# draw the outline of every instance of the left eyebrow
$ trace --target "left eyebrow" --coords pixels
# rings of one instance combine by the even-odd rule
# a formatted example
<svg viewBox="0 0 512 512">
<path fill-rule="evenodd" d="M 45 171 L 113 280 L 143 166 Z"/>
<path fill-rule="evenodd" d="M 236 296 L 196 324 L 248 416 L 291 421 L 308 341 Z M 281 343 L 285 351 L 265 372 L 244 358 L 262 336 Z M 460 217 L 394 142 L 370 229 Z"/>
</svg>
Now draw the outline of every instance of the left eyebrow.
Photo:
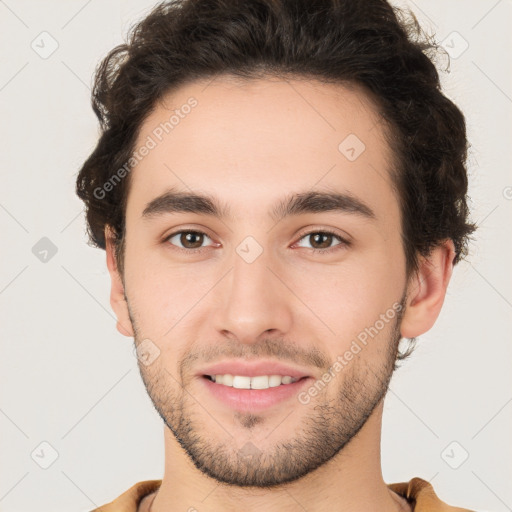
<svg viewBox="0 0 512 512">
<path fill-rule="evenodd" d="M 375 221 L 376 216 L 373 210 L 360 199 L 349 193 L 344 193 L 313 191 L 292 194 L 282 199 L 270 210 L 269 215 L 271 219 L 277 222 L 288 216 L 294 216 L 311 213 L 331 212 L 355 214 Z M 146 206 L 141 216 L 148 219 L 168 213 L 181 213 L 186 212 L 206 215 L 216 217 L 220 219 L 232 219 L 228 205 L 221 203 L 215 196 L 177 191 L 172 189 L 153 199 Z"/>
<path fill-rule="evenodd" d="M 348 193 L 325 192 L 315 191 L 309 191 L 291 195 L 280 201 L 272 210 L 270 214 L 271 218 L 277 222 L 288 216 L 312 213 L 332 212 L 353 214 L 375 220 L 376 216 L 373 210 L 365 203 L 360 199 Z"/>
</svg>

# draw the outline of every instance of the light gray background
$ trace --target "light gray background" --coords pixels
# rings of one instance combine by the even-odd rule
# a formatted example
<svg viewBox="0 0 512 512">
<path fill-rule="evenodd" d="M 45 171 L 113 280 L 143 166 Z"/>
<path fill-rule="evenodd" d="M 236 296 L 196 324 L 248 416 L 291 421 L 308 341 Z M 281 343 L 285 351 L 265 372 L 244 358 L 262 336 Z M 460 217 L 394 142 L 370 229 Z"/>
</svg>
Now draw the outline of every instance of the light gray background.
<svg viewBox="0 0 512 512">
<path fill-rule="evenodd" d="M 1 172 L 0 205 L 1 252 L 0 291 L 1 394 L 0 399 L 0 511 L 86 511 L 114 499 L 137 481 L 163 477 L 163 425 L 148 398 L 138 372 L 131 339 L 118 335 L 109 303 L 109 282 L 104 251 L 87 246 L 82 206 L 74 192 L 75 174 L 96 143 L 98 127 L 90 105 L 90 88 L 95 67 L 111 48 L 122 42 L 129 26 L 148 12 L 154 2 L 139 0 L 102 2 L 98 0 L 48 1 L 0 1 L 1 64 L 0 68 Z M 511 327 L 512 296 L 510 219 L 512 211 L 511 138 L 512 91 L 510 62 L 512 1 L 417 0 L 400 3 L 411 7 L 427 30 L 434 33 L 456 54 L 469 47 L 451 61 L 451 72 L 442 76 L 446 93 L 466 114 L 470 141 L 470 191 L 473 220 L 480 225 L 469 262 L 458 264 L 437 326 L 420 338 L 415 354 L 394 376 L 385 406 L 383 433 L 383 471 L 386 482 L 406 481 L 416 475 L 432 482 L 438 495 L 448 503 L 477 510 L 512 511 L 512 445 Z M 31 250 L 42 237 L 50 239 L 58 251 L 43 263 Z M 40 32 L 46 31 L 59 43 L 56 52 L 44 59 L 30 45 L 51 49 L 51 39 Z M 39 466 L 51 463 L 54 449 L 59 456 L 46 470 Z M 467 451 L 469 458 L 456 469 L 449 467 L 459 465 Z M 193 505 L 201 511 L 201 495 Z"/>
</svg>

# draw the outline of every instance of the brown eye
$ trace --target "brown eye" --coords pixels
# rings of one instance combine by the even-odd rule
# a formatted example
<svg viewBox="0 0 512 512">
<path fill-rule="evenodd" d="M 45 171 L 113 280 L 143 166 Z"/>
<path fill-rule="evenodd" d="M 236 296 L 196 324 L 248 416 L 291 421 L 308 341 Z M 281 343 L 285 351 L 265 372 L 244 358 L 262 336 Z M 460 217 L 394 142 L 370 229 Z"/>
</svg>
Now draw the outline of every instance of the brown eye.
<svg viewBox="0 0 512 512">
<path fill-rule="evenodd" d="M 169 242 L 173 245 L 175 245 L 179 248 L 192 250 L 201 248 L 204 242 L 205 238 L 209 238 L 206 234 L 198 231 L 180 231 L 172 234 L 165 240 Z"/>
<path fill-rule="evenodd" d="M 332 232 L 326 231 L 313 231 L 315 232 L 310 232 L 303 235 L 298 243 L 300 247 L 309 248 L 314 252 L 318 251 L 322 253 L 327 253 L 349 246 L 349 242 L 340 236 Z M 304 240 L 309 242 L 310 246 L 300 245 Z M 339 243 L 332 244 L 337 239 Z"/>
<path fill-rule="evenodd" d="M 311 243 L 312 243 L 313 248 L 317 248 L 324 249 L 330 247 L 333 240 L 333 235 L 325 233 L 314 233 L 309 235 L 308 235 Z"/>
</svg>

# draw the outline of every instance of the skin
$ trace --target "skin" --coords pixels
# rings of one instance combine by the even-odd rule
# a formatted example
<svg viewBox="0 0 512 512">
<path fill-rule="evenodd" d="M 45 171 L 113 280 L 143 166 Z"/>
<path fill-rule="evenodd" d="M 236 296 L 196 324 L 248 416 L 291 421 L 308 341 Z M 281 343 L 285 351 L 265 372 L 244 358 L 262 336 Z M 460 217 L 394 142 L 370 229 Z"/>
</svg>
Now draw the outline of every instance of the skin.
<svg viewBox="0 0 512 512">
<path fill-rule="evenodd" d="M 156 127 L 193 96 L 199 103 L 130 173 L 131 184 L 127 202 L 124 272 L 121 276 L 116 266 L 110 230 L 106 227 L 108 268 L 111 276 L 111 304 L 117 316 L 119 331 L 139 343 L 148 338 L 161 352 L 150 365 L 138 364 L 150 397 L 164 422 L 165 472 L 160 490 L 142 501 L 139 510 L 158 512 L 197 509 L 202 511 L 333 511 L 411 511 L 410 505 L 387 487 L 382 477 L 380 451 L 383 399 L 390 380 L 399 337 L 414 338 L 430 329 L 439 315 L 451 275 L 454 250 L 451 240 L 439 244 L 427 258 L 420 258 L 419 270 L 407 280 L 400 230 L 400 209 L 391 181 L 392 157 L 376 107 L 362 90 L 308 81 L 261 79 L 242 84 L 226 76 L 212 82 L 189 83 L 165 97 L 141 126 L 136 147 L 140 147 Z M 205 389 L 196 371 L 205 364 L 233 358 L 255 357 L 282 361 L 308 368 L 315 379 L 320 379 L 357 336 L 402 300 L 406 311 L 392 320 L 306 405 L 295 397 L 260 413 L 240 413 L 218 402 Z M 345 212 L 306 213 L 274 222 L 268 212 L 285 195 L 313 190 L 350 193 L 365 202 L 375 213 L 374 219 Z M 233 218 L 224 220 L 198 213 L 167 213 L 148 220 L 141 216 L 147 203 L 172 187 L 186 192 L 209 193 L 229 206 Z M 355 161 L 349 161 L 337 148 L 351 132 L 364 142 L 366 149 Z M 200 254 L 187 251 L 183 237 L 166 238 L 180 229 L 205 231 Z M 264 252 L 250 264 L 235 251 L 247 236 L 253 236 Z M 321 232 L 329 228 L 352 242 L 344 246 L 337 237 L 319 242 L 304 234 Z M 252 459 L 240 455 L 249 442 L 259 456 Z M 337 248 L 329 253 L 312 252 L 312 247 Z"/>
</svg>

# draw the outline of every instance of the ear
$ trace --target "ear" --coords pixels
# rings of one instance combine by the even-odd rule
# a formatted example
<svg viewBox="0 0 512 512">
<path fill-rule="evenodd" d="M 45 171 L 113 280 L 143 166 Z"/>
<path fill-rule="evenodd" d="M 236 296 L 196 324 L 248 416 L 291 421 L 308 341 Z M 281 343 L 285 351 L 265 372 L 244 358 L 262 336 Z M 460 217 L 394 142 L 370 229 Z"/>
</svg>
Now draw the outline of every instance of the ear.
<svg viewBox="0 0 512 512">
<path fill-rule="evenodd" d="M 434 324 L 441 310 L 453 269 L 453 263 L 455 252 L 453 241 L 449 239 L 434 248 L 428 256 L 420 258 L 418 271 L 411 277 L 407 289 L 407 303 L 401 326 L 401 335 L 406 338 L 413 338 L 427 332 Z"/>
<path fill-rule="evenodd" d="M 117 330 L 123 335 L 130 337 L 134 337 L 134 331 L 131 322 L 124 292 L 124 286 L 119 272 L 117 266 L 115 255 L 114 237 L 109 226 L 106 226 L 105 230 L 106 252 L 107 265 L 111 280 L 111 285 L 110 304 L 117 318 Z"/>
</svg>

